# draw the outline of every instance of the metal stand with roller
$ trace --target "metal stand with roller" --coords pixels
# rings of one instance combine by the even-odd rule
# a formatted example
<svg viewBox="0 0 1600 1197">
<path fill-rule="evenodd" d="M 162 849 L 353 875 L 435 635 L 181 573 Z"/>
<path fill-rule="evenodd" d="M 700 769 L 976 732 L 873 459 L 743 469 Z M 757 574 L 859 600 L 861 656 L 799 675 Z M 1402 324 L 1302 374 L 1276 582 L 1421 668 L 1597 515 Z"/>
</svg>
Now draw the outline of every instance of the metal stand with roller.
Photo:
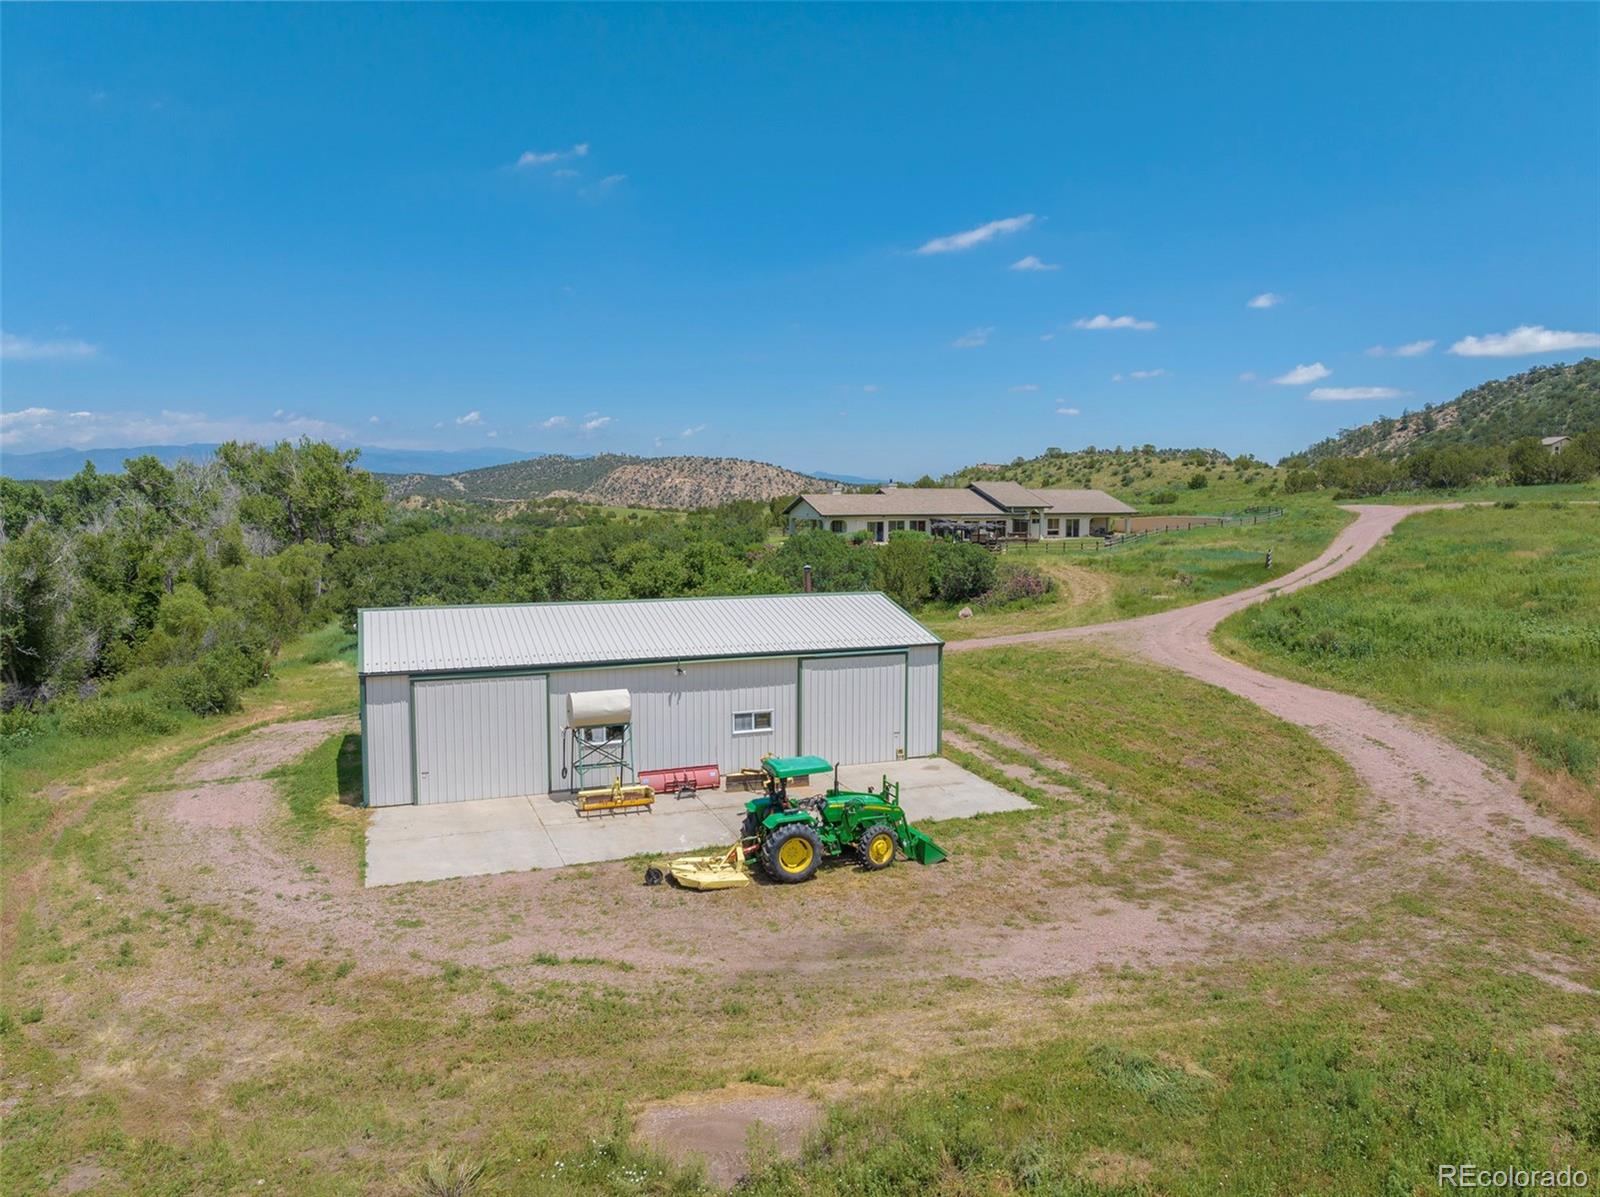
<svg viewBox="0 0 1600 1197">
<path fill-rule="evenodd" d="M 567 736 L 563 747 L 570 752 L 570 767 L 575 783 L 577 813 L 650 809 L 656 796 L 652 787 L 631 781 L 635 775 L 632 759 L 631 698 L 626 689 L 570 693 L 567 698 Z M 614 774 L 610 786 L 585 788 L 585 778 L 598 770 Z M 563 764 L 563 778 L 568 767 Z"/>
</svg>

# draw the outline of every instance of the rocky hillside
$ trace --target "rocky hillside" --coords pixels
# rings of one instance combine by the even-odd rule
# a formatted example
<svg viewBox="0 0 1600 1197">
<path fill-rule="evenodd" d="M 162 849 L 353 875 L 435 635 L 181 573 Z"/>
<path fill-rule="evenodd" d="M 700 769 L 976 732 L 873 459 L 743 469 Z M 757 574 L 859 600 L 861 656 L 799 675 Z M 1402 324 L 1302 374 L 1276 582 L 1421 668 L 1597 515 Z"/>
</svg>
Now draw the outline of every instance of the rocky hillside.
<svg viewBox="0 0 1600 1197">
<path fill-rule="evenodd" d="M 1385 416 L 1356 428 L 1347 429 L 1310 447 L 1303 455 L 1312 462 L 1339 456 L 1400 456 L 1424 448 L 1435 449 L 1457 444 L 1502 445 L 1523 437 L 1574 434 L 1600 426 L 1600 359 L 1588 358 L 1574 364 L 1539 367 L 1505 379 L 1484 383 L 1441 405 L 1427 405 L 1420 411 L 1406 411 L 1397 417 Z"/>
<path fill-rule="evenodd" d="M 522 501 L 555 495 L 610 506 L 658 508 L 693 508 L 714 506 L 740 499 L 762 500 L 827 487 L 817 479 L 771 464 L 735 458 L 679 457 L 643 458 L 614 454 L 602 454 L 585 459 L 555 455 L 448 475 L 385 475 L 391 499 L 398 501 L 419 497 L 502 503 Z"/>
</svg>

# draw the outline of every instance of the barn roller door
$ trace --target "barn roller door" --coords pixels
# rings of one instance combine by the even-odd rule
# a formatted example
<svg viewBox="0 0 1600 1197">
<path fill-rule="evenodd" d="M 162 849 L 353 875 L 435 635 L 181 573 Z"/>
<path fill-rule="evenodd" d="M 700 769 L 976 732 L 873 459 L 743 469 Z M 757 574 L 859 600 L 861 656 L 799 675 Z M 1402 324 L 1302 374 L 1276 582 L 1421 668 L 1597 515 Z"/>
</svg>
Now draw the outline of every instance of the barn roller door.
<svg viewBox="0 0 1600 1197">
<path fill-rule="evenodd" d="M 801 663 L 801 754 L 817 754 L 841 765 L 896 760 L 905 748 L 906 706 L 906 657 L 902 654 L 803 659 Z"/>
<path fill-rule="evenodd" d="M 443 679 L 414 682 L 412 699 L 415 724 L 416 803 L 427 804 L 545 793 L 549 786 L 546 754 L 547 680 L 544 676 L 505 676 L 473 679 Z"/>
</svg>

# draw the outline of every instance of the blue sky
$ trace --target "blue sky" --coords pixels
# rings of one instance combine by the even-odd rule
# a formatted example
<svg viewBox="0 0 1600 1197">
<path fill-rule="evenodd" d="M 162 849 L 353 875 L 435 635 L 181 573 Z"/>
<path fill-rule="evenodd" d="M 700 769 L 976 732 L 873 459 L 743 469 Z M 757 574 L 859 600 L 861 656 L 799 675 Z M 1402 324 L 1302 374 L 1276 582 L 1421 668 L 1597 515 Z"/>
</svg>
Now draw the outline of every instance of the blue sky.
<svg viewBox="0 0 1600 1197">
<path fill-rule="evenodd" d="M 903 476 L 1081 444 L 1201 444 L 1277 457 L 1332 431 L 1600 345 L 1600 6 L 747 7 L 5 6 L 3 10 L 3 397 L 9 450 L 299 434 L 392 446 L 745 455 L 802 468 Z"/>
</svg>

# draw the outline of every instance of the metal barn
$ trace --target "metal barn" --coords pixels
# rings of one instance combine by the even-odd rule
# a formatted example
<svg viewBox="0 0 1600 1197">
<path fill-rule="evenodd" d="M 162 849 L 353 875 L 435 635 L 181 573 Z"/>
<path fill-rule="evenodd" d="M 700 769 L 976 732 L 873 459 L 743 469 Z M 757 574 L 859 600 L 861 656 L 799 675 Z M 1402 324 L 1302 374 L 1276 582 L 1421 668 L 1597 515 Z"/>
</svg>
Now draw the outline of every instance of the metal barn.
<svg viewBox="0 0 1600 1197">
<path fill-rule="evenodd" d="M 638 771 L 715 764 L 725 773 L 757 766 L 764 755 L 816 754 L 846 765 L 937 755 L 940 742 L 942 642 L 881 593 L 808 594 L 572 603 L 363 609 L 357 618 L 365 796 L 367 806 L 440 803 L 559 792 L 575 788 L 566 721 L 569 695 L 625 689 L 631 697 L 631 752 Z"/>
</svg>

